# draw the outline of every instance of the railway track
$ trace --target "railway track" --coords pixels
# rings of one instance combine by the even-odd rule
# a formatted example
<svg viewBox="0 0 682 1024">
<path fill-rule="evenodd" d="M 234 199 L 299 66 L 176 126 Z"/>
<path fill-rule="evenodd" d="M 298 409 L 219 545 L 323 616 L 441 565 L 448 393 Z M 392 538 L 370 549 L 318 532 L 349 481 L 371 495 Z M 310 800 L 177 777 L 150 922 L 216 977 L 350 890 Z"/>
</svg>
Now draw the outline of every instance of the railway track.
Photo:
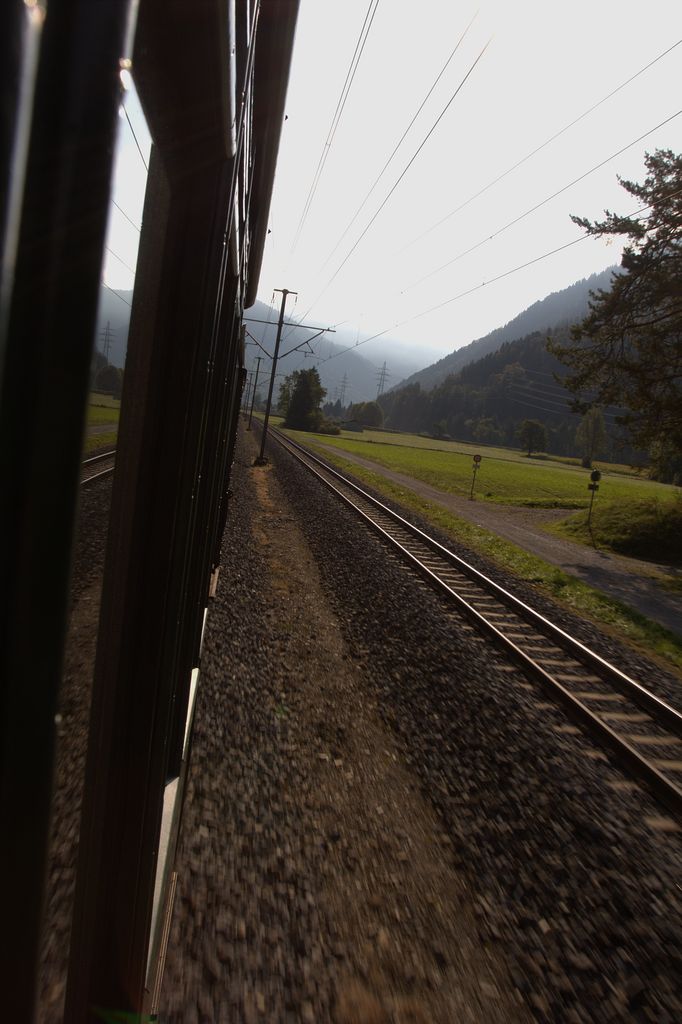
<svg viewBox="0 0 682 1024">
<path fill-rule="evenodd" d="M 677 817 L 682 819 L 682 714 L 492 580 L 280 432 L 271 428 L 273 438 L 352 508 L 389 546 L 391 551 L 437 590 L 474 629 L 491 638 L 499 648 L 554 700 L 560 702 L 569 715 L 602 744 Z"/>
<path fill-rule="evenodd" d="M 81 486 L 84 486 L 113 473 L 115 462 L 116 448 L 110 451 L 104 452 L 86 459 L 82 461 L 82 467 Z"/>
</svg>

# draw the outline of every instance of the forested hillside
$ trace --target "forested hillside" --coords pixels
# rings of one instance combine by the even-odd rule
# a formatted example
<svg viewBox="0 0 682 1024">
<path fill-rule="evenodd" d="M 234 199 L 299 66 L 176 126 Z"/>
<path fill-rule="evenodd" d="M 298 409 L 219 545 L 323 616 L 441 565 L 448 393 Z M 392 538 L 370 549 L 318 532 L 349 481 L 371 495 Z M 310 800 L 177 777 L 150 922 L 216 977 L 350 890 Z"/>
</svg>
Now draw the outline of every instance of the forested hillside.
<svg viewBox="0 0 682 1024">
<path fill-rule="evenodd" d="M 613 267 L 575 283 L 567 288 L 549 295 L 529 307 L 505 325 L 458 349 L 442 359 L 408 377 L 400 384 L 400 388 L 417 383 L 424 389 L 431 389 L 466 365 L 480 359 L 489 353 L 496 352 L 503 344 L 526 336 L 537 331 L 546 333 L 551 329 L 556 330 L 578 321 L 586 315 L 590 291 L 608 288 L 613 271 L 618 268 Z"/>
<path fill-rule="evenodd" d="M 547 332 L 536 331 L 514 341 L 506 342 L 497 350 L 465 366 L 428 391 L 416 382 L 382 396 L 380 400 L 387 427 L 491 444 L 518 445 L 519 427 L 524 420 L 537 420 L 545 426 L 546 440 L 545 450 L 561 455 L 582 456 L 581 445 L 575 438 L 582 417 L 570 411 L 571 396 L 554 376 L 565 377 L 566 369 L 546 348 Z M 615 422 L 616 410 L 605 409 L 606 442 L 600 455 L 617 460 L 632 458 L 634 453 L 620 444 L 620 432 Z M 569 339 L 569 328 L 564 326 L 552 334 L 557 341 Z"/>
</svg>

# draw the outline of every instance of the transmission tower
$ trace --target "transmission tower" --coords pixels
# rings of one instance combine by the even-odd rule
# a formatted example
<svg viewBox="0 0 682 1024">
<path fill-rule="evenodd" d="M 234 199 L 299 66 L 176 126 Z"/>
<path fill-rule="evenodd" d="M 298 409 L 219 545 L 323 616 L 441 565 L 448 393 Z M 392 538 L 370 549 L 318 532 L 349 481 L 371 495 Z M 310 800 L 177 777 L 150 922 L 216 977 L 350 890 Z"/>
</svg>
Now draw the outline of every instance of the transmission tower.
<svg viewBox="0 0 682 1024">
<path fill-rule="evenodd" d="M 109 320 L 107 320 L 105 328 L 101 331 L 102 343 L 102 352 L 108 364 L 109 362 L 109 354 L 115 332 L 111 329 Z"/>
<path fill-rule="evenodd" d="M 345 407 L 345 397 L 346 389 L 348 384 L 347 377 L 347 373 L 345 373 L 339 389 L 339 400 L 342 407 Z"/>
<path fill-rule="evenodd" d="M 377 377 L 378 386 L 377 391 L 377 400 L 383 392 L 387 379 L 391 376 L 387 369 L 386 361 L 381 368 L 378 372 Z"/>
</svg>

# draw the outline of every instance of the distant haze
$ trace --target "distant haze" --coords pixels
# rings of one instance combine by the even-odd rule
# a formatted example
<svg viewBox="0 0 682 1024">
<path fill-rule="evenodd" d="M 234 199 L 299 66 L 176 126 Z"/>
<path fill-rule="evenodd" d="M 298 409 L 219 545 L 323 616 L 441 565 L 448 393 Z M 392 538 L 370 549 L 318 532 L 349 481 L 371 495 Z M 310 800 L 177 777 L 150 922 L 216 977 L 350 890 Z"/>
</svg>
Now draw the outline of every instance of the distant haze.
<svg viewBox="0 0 682 1024">
<path fill-rule="evenodd" d="M 407 378 L 402 384 L 419 382 L 422 388 L 430 389 L 464 366 L 498 350 L 504 343 L 517 340 L 534 332 L 548 333 L 562 327 L 568 327 L 582 319 L 587 313 L 590 292 L 608 288 L 613 274 L 619 268 L 613 267 L 577 282 L 536 302 L 506 324 L 497 328 L 481 338 L 461 347 L 456 347 L 455 351 Z"/>
</svg>

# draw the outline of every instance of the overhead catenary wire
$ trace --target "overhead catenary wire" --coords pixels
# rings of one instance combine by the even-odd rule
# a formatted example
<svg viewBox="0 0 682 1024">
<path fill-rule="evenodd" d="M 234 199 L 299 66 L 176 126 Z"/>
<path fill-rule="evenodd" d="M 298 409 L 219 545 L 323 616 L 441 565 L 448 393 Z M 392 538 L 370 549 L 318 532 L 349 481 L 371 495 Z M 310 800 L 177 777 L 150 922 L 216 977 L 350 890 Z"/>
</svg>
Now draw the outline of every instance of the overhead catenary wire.
<svg viewBox="0 0 682 1024">
<path fill-rule="evenodd" d="M 136 271 L 112 249 L 108 246 L 105 246 L 106 250 L 120 263 L 128 270 L 134 275 Z"/>
<path fill-rule="evenodd" d="M 112 203 L 126 219 L 139 234 L 141 230 L 140 226 L 135 223 L 132 219 L 122 208 L 116 201 L 117 200 L 111 199 Z"/>
<path fill-rule="evenodd" d="M 296 247 L 311 207 L 339 124 L 372 26 L 380 0 L 370 0 L 365 17 L 336 107 L 332 120 L 303 209 L 296 231 L 292 247 L 292 252 Z"/>
<path fill-rule="evenodd" d="M 364 208 L 401 146 L 453 59 L 477 16 L 477 11 L 469 22 L 420 104 L 374 181 L 335 245 L 322 265 L 322 270 L 326 267 Z"/>
<path fill-rule="evenodd" d="M 101 285 L 112 293 L 129 307 L 132 308 L 132 303 L 126 299 L 115 289 L 106 284 L 103 280 L 100 281 Z"/>
<path fill-rule="evenodd" d="M 565 133 L 668 55 L 682 44 L 682 38 L 667 48 L 586 110 L 510 167 L 495 178 L 480 190 L 406 245 L 401 251 L 403 252 L 482 195 Z M 463 257 L 489 240 L 493 236 L 487 236 L 475 246 L 408 285 L 398 292 L 392 294 L 403 294 Z M 548 202 L 580 180 L 579 178 L 542 202 Z M 350 318 L 336 325 L 338 326 L 348 322 Z M 522 216 L 526 216 L 534 210 L 529 210 Z M 615 154 L 606 160 L 611 159 L 620 154 Z M 635 145 L 639 139 L 629 145 Z M 505 230 L 510 224 L 500 230 Z M 310 306 L 308 313 L 314 307 Z M 586 174 L 593 173 L 589 170 Z"/>
<path fill-rule="evenodd" d="M 448 110 L 488 48 L 491 40 L 488 40 L 464 76 L 459 83 L 446 104 L 388 192 L 377 209 L 331 277 L 326 283 L 303 315 L 302 320 L 306 318 L 320 299 L 326 292 L 355 251 L 387 203 Z"/>
<path fill-rule="evenodd" d="M 391 331 L 410 323 L 478 291 L 491 284 L 510 276 L 559 252 L 569 248 L 586 240 L 590 235 L 583 235 L 504 272 L 488 280 L 467 289 L 441 302 L 388 327 L 359 342 L 357 346 L 349 346 L 327 359 L 335 358 L 345 352 L 383 336 Z"/>
<path fill-rule="evenodd" d="M 267 358 L 272 359 L 272 354 L 268 352 L 261 343 L 249 330 L 245 328 L 245 333 L 252 341 L 267 357 Z"/>
<path fill-rule="evenodd" d="M 506 271 L 489 280 L 485 281 L 417 314 L 392 325 L 357 343 L 340 350 L 320 362 L 326 362 L 343 354 L 360 345 L 366 344 L 432 312 L 480 290 L 489 285 L 506 278 L 526 268 L 584 241 L 593 236 L 589 234 L 584 234 L 578 238 L 557 247 L 543 254 Z M 653 204 L 646 204 L 629 214 L 625 215 L 624 220 L 633 219 L 641 215 L 651 208 Z M 681 188 L 665 196 L 659 197 L 659 201 L 668 201 L 682 193 Z"/>
<path fill-rule="evenodd" d="M 404 288 L 401 295 L 439 273 L 494 239 L 529 216 L 560 195 L 644 139 L 682 114 L 682 108 L 672 115 L 598 163 L 527 210 L 459 254 L 423 276 Z"/>
<path fill-rule="evenodd" d="M 339 266 L 306 312 L 306 316 L 333 282 L 346 264 L 378 217 L 439 124 L 469 78 L 490 44 L 490 40 L 488 40 L 471 65 L 444 107 L 392 186 L 389 191 L 344 258 Z"/>
<path fill-rule="evenodd" d="M 682 43 L 682 38 L 669 47 L 586 110 L 548 138 L 462 203 L 409 242 L 404 247 L 403 251 L 420 241 L 448 220 L 487 192 L 493 187 L 584 119 L 669 54 Z"/>
<path fill-rule="evenodd" d="M 148 173 L 149 170 L 148 165 L 143 153 L 139 142 L 125 105 L 123 105 L 123 111 L 133 137 L 146 172 Z"/>
</svg>

